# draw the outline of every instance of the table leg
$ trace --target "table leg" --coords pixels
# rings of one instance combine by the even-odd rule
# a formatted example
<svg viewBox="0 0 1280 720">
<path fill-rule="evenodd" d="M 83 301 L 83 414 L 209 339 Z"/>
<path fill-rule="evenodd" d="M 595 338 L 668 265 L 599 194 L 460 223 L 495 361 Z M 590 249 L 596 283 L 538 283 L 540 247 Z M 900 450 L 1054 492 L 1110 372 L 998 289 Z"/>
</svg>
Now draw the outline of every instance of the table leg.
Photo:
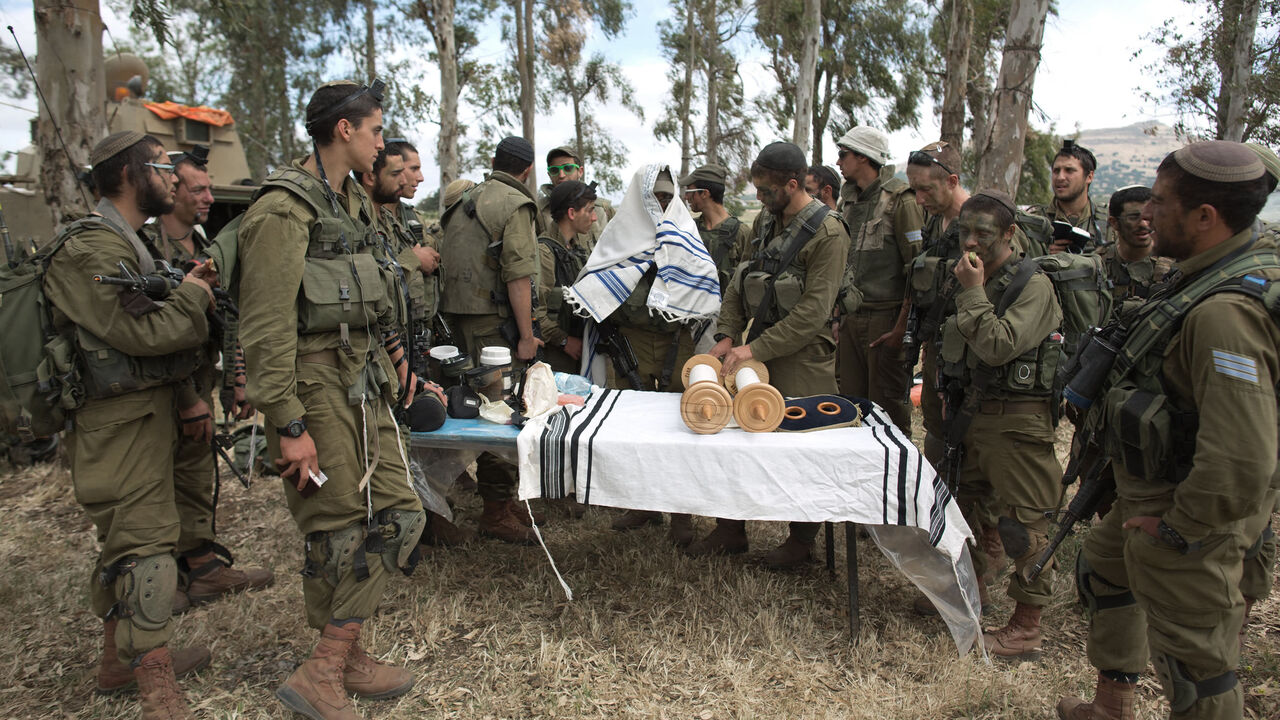
<svg viewBox="0 0 1280 720">
<path fill-rule="evenodd" d="M 824 523 L 825 539 L 825 550 L 826 566 L 832 581 L 836 580 L 835 553 L 833 523 L 829 521 Z"/>
<path fill-rule="evenodd" d="M 857 559 L 857 524 L 850 522 L 844 523 L 845 529 L 847 564 L 848 592 L 848 603 L 850 627 L 850 643 L 858 643 L 860 629 L 858 576 Z"/>
</svg>

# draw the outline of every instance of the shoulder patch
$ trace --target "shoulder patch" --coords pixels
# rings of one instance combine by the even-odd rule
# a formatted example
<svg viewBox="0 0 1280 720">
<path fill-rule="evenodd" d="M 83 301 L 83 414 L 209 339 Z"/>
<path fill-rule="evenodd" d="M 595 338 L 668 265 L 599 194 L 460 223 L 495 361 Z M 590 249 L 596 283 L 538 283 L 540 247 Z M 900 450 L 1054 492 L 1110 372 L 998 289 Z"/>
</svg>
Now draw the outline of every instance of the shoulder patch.
<svg viewBox="0 0 1280 720">
<path fill-rule="evenodd" d="M 1251 357 L 1216 349 L 1211 349 L 1215 372 L 1246 382 L 1257 385 L 1259 381 L 1256 360 Z"/>
</svg>

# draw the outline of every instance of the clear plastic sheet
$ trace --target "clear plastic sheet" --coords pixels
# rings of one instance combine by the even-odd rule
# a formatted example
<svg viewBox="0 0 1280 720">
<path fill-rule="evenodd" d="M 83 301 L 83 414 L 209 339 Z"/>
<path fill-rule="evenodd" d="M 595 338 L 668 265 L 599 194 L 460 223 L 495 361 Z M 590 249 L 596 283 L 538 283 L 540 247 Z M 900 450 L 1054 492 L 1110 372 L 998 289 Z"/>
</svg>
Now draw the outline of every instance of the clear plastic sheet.
<svg viewBox="0 0 1280 720">
<path fill-rule="evenodd" d="M 457 478 L 481 454 L 481 450 L 473 448 L 442 448 L 410 447 L 410 468 L 413 480 L 413 486 L 425 509 L 453 521 L 453 513 L 447 501 L 447 494 L 452 488 Z M 494 454 L 515 464 L 515 448 L 508 450 L 488 450 Z"/>
<path fill-rule="evenodd" d="M 885 556 L 900 572 L 914 583 L 934 604 L 950 631 L 960 656 L 964 656 L 976 646 L 986 655 L 980 640 L 982 633 L 980 621 L 981 609 L 976 576 L 967 545 L 963 548 L 959 560 L 953 563 L 947 555 L 928 544 L 928 535 L 919 528 L 889 525 L 863 526 Z"/>
</svg>

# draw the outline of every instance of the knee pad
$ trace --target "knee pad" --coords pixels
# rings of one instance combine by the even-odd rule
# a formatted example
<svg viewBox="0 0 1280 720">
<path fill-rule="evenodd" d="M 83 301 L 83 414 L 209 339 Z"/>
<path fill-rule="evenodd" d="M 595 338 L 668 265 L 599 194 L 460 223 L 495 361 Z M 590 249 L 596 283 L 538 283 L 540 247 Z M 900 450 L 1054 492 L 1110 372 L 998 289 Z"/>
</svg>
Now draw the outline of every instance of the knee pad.
<svg viewBox="0 0 1280 720">
<path fill-rule="evenodd" d="M 172 555 L 166 553 L 141 558 L 131 557 L 117 563 L 115 567 L 114 589 L 117 602 L 117 612 L 123 618 L 128 618 L 136 628 L 146 631 L 162 630 L 168 623 L 173 611 L 173 598 L 178 578 L 177 565 Z"/>
<path fill-rule="evenodd" d="M 1152 663 L 1159 678 L 1165 695 L 1170 704 L 1170 708 L 1174 714 L 1188 712 L 1197 701 L 1233 690 L 1238 682 L 1235 672 L 1229 671 L 1218 676 L 1197 682 L 1188 675 L 1185 664 L 1176 658 L 1166 653 L 1161 653 L 1152 656 Z"/>
<path fill-rule="evenodd" d="M 418 540 L 426 524 L 426 513 L 419 510 L 385 509 L 377 513 L 378 532 L 382 539 L 381 558 L 387 570 L 393 572 L 398 570 L 408 576 L 413 572 L 418 561 Z"/>
<path fill-rule="evenodd" d="M 1014 560 L 1026 555 L 1031 548 L 1031 541 L 1027 528 L 1015 519 L 1002 516 L 997 523 L 997 529 L 1007 555 Z"/>
<path fill-rule="evenodd" d="M 1093 571 L 1086 558 L 1083 549 L 1078 552 L 1076 564 L 1076 586 L 1080 603 L 1092 613 L 1100 611 L 1135 605 L 1137 601 L 1129 589 L 1112 584 Z M 1116 591 L 1100 597 L 1093 589 L 1094 582 L 1106 590 Z"/>
<path fill-rule="evenodd" d="M 311 533 L 306 537 L 306 564 L 303 571 L 304 577 L 313 578 L 319 576 L 332 586 L 336 587 L 343 577 L 354 569 L 356 552 L 361 549 L 365 538 L 365 527 L 359 523 L 345 528 L 327 532 L 323 531 Z"/>
</svg>

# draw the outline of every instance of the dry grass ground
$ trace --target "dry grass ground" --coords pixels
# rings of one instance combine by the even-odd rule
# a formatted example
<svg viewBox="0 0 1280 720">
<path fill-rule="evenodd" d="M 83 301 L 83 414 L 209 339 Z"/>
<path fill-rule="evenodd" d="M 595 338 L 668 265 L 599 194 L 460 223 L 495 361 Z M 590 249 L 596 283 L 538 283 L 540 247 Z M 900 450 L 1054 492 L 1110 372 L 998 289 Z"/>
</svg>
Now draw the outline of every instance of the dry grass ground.
<svg viewBox="0 0 1280 720">
<path fill-rule="evenodd" d="M 413 692 L 397 700 L 359 705 L 370 718 L 1051 718 L 1055 700 L 1065 693 L 1092 693 L 1093 674 L 1084 658 L 1085 627 L 1068 574 L 1058 573 L 1054 602 L 1045 614 L 1047 649 L 1040 664 L 987 665 L 974 655 L 959 659 L 941 620 L 917 617 L 909 608 L 916 592 L 867 541 L 859 548 L 863 628 L 856 644 L 849 643 L 843 574 L 833 582 L 820 562 L 792 575 L 767 572 L 758 557 L 782 537 L 784 526 L 750 523 L 751 554 L 709 561 L 688 559 L 667 545 L 661 527 L 623 535 L 608 530 L 613 511 L 594 508 L 577 521 L 553 509 L 545 537 L 576 597 L 566 602 L 540 548 L 518 548 L 483 540 L 466 549 L 431 551 L 412 578 L 393 580 L 379 615 L 367 625 L 367 644 L 377 655 L 412 668 L 421 678 Z M 50 465 L 19 472 L 0 471 L 0 502 L 6 508 L 0 530 L 0 599 L 9 626 L 0 635 L 0 718 L 134 718 L 137 711 L 133 698 L 103 698 L 92 694 L 101 625 L 86 609 L 85 588 L 95 550 L 93 530 L 74 500 L 65 468 Z M 289 718 L 271 693 L 314 644 L 300 612 L 300 545 L 276 481 L 262 481 L 250 491 L 225 484 L 219 515 L 220 538 L 244 565 L 271 567 L 279 577 L 275 587 L 201 608 L 177 620 L 176 644 L 205 643 L 215 652 L 212 666 L 181 684 L 204 718 Z M 1280 718 L 1280 603 L 1274 598 L 1257 609 L 1241 665 L 1249 718 Z M 1139 718 L 1158 718 L 1167 710 L 1150 675 L 1140 685 Z M 480 508 L 475 497 L 459 497 L 459 513 L 469 525 Z M 1011 604 L 1003 598 L 995 617 L 1007 618 Z"/>
</svg>

